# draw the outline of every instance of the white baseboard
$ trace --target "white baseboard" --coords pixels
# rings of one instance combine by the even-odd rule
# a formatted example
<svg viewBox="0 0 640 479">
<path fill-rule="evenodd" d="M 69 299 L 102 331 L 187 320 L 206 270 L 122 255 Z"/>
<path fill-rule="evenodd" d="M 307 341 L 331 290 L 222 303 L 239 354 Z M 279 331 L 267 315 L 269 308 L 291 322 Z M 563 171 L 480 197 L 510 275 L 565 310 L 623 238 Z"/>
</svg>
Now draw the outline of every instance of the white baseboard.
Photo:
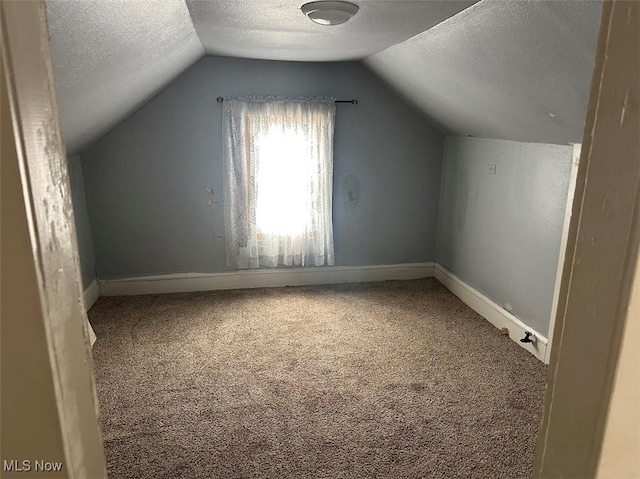
<svg viewBox="0 0 640 479">
<path fill-rule="evenodd" d="M 84 291 L 84 301 L 86 312 L 90 309 L 100 296 L 100 288 L 97 280 L 95 278 L 88 287 Z"/>
<path fill-rule="evenodd" d="M 542 361 L 545 361 L 547 338 L 534 330 L 486 296 L 476 290 L 440 265 L 432 262 L 368 266 L 337 266 L 279 269 L 243 270 L 207 274 L 203 273 L 182 273 L 109 280 L 94 280 L 84 293 L 87 310 L 93 305 L 99 296 L 111 296 L 153 294 L 218 290 L 311 285 L 396 280 L 409 280 L 435 276 L 448 289 L 471 308 L 499 329 L 506 327 L 512 340 Z M 522 343 L 518 340 L 524 337 L 526 331 L 531 331 L 535 337 L 535 343 Z"/>
<path fill-rule="evenodd" d="M 336 266 L 232 271 L 208 274 L 194 273 L 183 273 L 111 280 L 99 280 L 100 295 L 105 296 L 132 295 L 233 289 L 293 286 L 396 280 L 405 280 L 432 277 L 434 273 L 434 262 L 368 266 Z"/>
<path fill-rule="evenodd" d="M 476 290 L 440 265 L 436 264 L 434 268 L 434 276 L 455 295 L 471 308 L 499 329 L 506 327 L 509 331 L 509 337 L 520 346 L 527 350 L 537 358 L 544 362 L 546 357 L 547 338 L 537 332 L 489 298 Z M 531 331 L 535 337 L 534 343 L 521 343 L 520 339 L 525 336 L 525 331 Z"/>
</svg>

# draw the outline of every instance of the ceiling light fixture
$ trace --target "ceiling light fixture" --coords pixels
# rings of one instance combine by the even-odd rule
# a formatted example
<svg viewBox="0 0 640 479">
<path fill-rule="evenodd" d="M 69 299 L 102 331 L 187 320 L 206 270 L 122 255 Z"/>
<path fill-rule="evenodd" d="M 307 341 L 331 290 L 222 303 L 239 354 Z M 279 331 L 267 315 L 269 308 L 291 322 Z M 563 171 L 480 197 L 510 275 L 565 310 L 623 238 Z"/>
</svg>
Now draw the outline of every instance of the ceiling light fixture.
<svg viewBox="0 0 640 479">
<path fill-rule="evenodd" d="M 309 19 L 318 24 L 323 25 L 337 25 L 342 24 L 348 21 L 358 12 L 359 8 L 356 4 L 340 1 L 315 1 L 302 5 L 301 10 Z"/>
</svg>

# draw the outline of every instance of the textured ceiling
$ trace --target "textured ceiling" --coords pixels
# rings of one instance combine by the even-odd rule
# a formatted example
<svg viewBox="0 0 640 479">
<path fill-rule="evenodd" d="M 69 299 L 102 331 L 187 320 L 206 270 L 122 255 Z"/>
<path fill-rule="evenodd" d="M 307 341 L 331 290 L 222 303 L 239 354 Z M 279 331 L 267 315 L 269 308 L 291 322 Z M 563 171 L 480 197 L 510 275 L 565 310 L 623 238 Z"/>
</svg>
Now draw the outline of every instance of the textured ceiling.
<svg viewBox="0 0 640 479">
<path fill-rule="evenodd" d="M 196 33 L 184 0 L 151 1 L 147 0 L 47 0 L 47 8 L 52 48 L 52 56 L 63 129 L 68 153 L 72 154 L 95 141 L 205 53 Z"/>
<path fill-rule="evenodd" d="M 595 54 L 602 2 L 592 0 L 572 1 L 519 0 L 515 1 L 483 0 L 458 15 L 419 35 L 366 59 L 366 64 L 446 131 L 459 135 L 559 144 L 581 141 Z"/>
<path fill-rule="evenodd" d="M 93 143 L 205 53 L 277 60 L 331 61 L 359 58 L 445 130 L 453 134 L 548 143 L 580 142 L 591 77 L 601 6 L 600 0 L 443 0 L 355 0 L 361 9 L 347 24 L 329 27 L 313 24 L 298 10 L 303 0 L 47 0 L 53 59 L 63 129 L 69 154 L 74 154 Z"/>
<path fill-rule="evenodd" d="M 359 5 L 360 10 L 350 21 L 342 25 L 328 27 L 313 23 L 302 14 L 300 7 L 304 0 L 265 0 L 259 1 L 229 0 L 218 1 L 202 0 L 186 0 L 198 34 L 208 54 L 264 59 L 298 61 L 331 61 L 360 59 L 380 51 L 426 30 L 472 5 L 479 0 L 350 0 Z"/>
</svg>

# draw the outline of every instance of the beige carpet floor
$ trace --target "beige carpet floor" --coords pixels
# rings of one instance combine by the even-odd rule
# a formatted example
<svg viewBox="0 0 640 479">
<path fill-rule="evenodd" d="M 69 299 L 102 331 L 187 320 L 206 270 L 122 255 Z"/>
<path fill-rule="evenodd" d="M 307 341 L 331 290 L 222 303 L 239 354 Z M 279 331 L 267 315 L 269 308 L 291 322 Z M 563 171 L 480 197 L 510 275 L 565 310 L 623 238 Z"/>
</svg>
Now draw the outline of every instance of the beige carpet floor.
<svg viewBox="0 0 640 479">
<path fill-rule="evenodd" d="M 100 298 L 88 315 L 99 338 L 93 349 L 109 477 L 115 478 L 483 478 L 528 478 L 531 474 L 545 384 L 545 366 L 476 314 L 433 279 L 362 284 Z"/>
</svg>

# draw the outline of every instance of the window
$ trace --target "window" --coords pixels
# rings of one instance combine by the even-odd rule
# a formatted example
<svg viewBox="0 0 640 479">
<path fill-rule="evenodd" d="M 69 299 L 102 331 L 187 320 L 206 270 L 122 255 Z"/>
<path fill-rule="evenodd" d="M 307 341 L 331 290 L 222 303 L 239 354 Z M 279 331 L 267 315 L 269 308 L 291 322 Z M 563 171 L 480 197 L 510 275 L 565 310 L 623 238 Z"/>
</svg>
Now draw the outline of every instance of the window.
<svg viewBox="0 0 640 479">
<path fill-rule="evenodd" d="M 309 193 L 308 182 L 319 166 L 315 164 L 319 159 L 317 155 L 307 154 L 307 140 L 304 135 L 299 134 L 292 128 L 281 127 L 274 119 L 274 127 L 263 133 L 258 133 L 255 140 L 260 154 L 256 161 L 257 177 L 256 221 L 259 238 L 271 235 L 297 236 L 309 229 L 312 216 L 312 199 Z"/>
<path fill-rule="evenodd" d="M 331 216 L 332 207 L 333 131 L 335 108 L 333 99 L 293 99 L 248 97 L 225 101 L 224 125 L 226 138 L 225 159 L 225 246 L 228 266 L 239 269 L 296 265 L 300 266 L 333 264 L 333 232 Z"/>
</svg>

